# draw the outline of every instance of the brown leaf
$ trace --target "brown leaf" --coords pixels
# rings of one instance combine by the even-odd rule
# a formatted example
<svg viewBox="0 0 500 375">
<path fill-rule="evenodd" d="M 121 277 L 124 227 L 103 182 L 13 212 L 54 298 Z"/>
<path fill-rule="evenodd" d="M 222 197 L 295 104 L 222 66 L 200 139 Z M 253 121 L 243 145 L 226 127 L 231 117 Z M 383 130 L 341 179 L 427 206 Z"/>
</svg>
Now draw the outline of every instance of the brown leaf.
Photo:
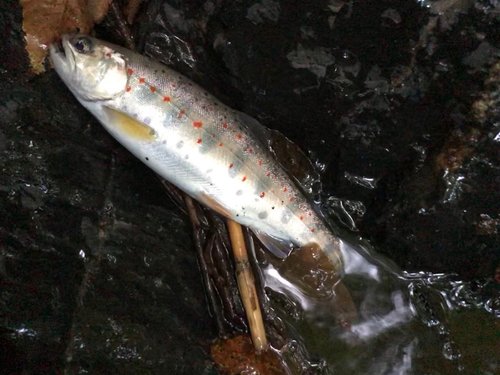
<svg viewBox="0 0 500 375">
<path fill-rule="evenodd" d="M 105 16 L 112 0 L 20 0 L 23 10 L 23 30 L 26 34 L 27 50 L 33 72 L 37 74 L 44 71 L 43 62 L 48 52 L 48 46 L 59 37 L 64 34 L 74 32 L 89 33 L 95 22 L 100 22 Z"/>
</svg>

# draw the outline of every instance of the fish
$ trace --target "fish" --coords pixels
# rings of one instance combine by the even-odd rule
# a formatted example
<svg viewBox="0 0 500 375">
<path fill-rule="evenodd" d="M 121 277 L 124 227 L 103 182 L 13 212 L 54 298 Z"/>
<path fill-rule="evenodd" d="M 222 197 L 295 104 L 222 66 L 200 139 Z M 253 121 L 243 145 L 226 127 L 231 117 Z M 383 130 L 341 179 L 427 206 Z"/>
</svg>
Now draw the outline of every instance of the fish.
<svg viewBox="0 0 500 375">
<path fill-rule="evenodd" d="M 241 112 L 230 108 L 186 77 L 158 62 L 124 48 L 89 36 L 76 34 L 63 36 L 60 41 L 50 46 L 50 55 L 55 71 L 80 103 L 96 118 L 113 137 L 151 169 L 195 199 L 227 218 L 250 228 L 268 249 L 281 258 L 287 257 L 293 247 L 302 248 L 316 246 L 326 254 L 340 278 L 343 267 L 343 260 L 338 238 L 327 225 L 324 219 L 297 184 L 271 153 L 265 128 L 256 120 Z"/>
</svg>

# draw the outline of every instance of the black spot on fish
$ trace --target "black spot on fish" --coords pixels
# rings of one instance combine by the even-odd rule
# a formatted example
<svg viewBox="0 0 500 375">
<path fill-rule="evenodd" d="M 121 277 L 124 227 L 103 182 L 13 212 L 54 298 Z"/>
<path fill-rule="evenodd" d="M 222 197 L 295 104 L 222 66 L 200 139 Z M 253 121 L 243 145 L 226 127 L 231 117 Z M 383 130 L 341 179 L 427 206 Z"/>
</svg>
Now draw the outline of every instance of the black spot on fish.
<svg viewBox="0 0 500 375">
<path fill-rule="evenodd" d="M 183 143 L 184 143 L 183 141 L 179 141 L 176 145 L 177 148 L 180 149 L 183 147 Z"/>
<path fill-rule="evenodd" d="M 273 205 L 272 209 L 274 210 L 275 208 Z"/>
<path fill-rule="evenodd" d="M 238 190 L 236 193 L 236 195 L 240 196 L 244 193 L 243 192 L 242 190 Z"/>
<path fill-rule="evenodd" d="M 263 211 L 264 212 L 260 212 L 258 215 L 259 219 L 266 219 L 268 215 L 267 212 Z"/>
<path fill-rule="evenodd" d="M 149 158 L 147 157 L 145 157 L 146 161 L 149 161 Z"/>
<path fill-rule="evenodd" d="M 151 121 L 151 118 L 149 117 L 145 117 L 147 118 L 144 118 L 143 122 L 148 125 L 150 125 Z"/>
</svg>

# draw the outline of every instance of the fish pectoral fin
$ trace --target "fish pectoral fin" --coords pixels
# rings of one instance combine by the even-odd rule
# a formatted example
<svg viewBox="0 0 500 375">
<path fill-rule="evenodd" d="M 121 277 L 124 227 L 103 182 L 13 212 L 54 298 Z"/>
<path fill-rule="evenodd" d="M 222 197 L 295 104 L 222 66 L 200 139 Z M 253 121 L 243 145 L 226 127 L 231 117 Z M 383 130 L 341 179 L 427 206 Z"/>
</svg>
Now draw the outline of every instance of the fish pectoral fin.
<svg viewBox="0 0 500 375">
<path fill-rule="evenodd" d="M 107 107 L 103 107 L 103 111 L 105 112 L 108 117 L 110 125 L 116 129 L 113 129 L 123 135 L 134 139 L 140 141 L 150 142 L 155 140 L 155 133 L 152 128 L 136 119 L 135 119 L 124 113 L 114 109 Z"/>
<path fill-rule="evenodd" d="M 290 254 L 293 249 L 290 242 L 274 237 L 262 231 L 256 230 L 252 230 L 255 235 L 258 239 L 264 246 L 267 249 L 274 255 L 280 259 L 286 258 Z"/>
</svg>

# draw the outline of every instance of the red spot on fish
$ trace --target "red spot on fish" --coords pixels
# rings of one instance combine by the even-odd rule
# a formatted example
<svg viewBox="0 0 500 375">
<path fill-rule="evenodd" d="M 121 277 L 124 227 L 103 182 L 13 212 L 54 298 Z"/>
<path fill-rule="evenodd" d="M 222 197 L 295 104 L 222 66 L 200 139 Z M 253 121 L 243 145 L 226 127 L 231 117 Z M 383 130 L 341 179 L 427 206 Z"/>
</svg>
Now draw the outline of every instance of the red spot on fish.
<svg viewBox="0 0 500 375">
<path fill-rule="evenodd" d="M 273 178 L 276 179 L 277 179 L 277 175 L 273 175 Z"/>
<path fill-rule="evenodd" d="M 270 173 L 267 173 L 266 176 L 269 177 L 270 177 Z"/>
<path fill-rule="evenodd" d="M 315 232 L 315 229 L 313 228 L 312 227 L 311 232 Z"/>
<path fill-rule="evenodd" d="M 242 182 L 247 181 L 245 180 L 247 179 L 245 175 L 242 179 Z"/>
<path fill-rule="evenodd" d="M 111 53 L 106 53 L 106 57 L 109 58 L 111 57 Z"/>
<path fill-rule="evenodd" d="M 202 126 L 202 122 L 193 122 L 193 126 L 196 128 L 201 128 Z"/>
<path fill-rule="evenodd" d="M 140 78 L 139 81 L 139 83 L 144 83 L 145 82 L 145 78 Z"/>
<path fill-rule="evenodd" d="M 163 98 L 163 101 L 168 102 L 172 99 L 171 98 L 166 96 Z"/>
<path fill-rule="evenodd" d="M 131 91 L 131 87 L 129 85 L 126 89 L 127 92 L 130 92 Z"/>
<path fill-rule="evenodd" d="M 261 166 L 262 166 L 262 161 L 258 161 L 258 165 Z"/>
<path fill-rule="evenodd" d="M 287 192 L 287 188 L 285 186 L 283 189 L 283 192 Z"/>
<path fill-rule="evenodd" d="M 198 145 L 200 143 L 202 143 L 202 139 L 200 137 L 197 141 Z"/>
<path fill-rule="evenodd" d="M 129 75 L 132 75 L 133 73 L 133 69 L 128 68 L 127 71 Z"/>
<path fill-rule="evenodd" d="M 303 220 L 303 216 L 299 216 L 299 219 L 302 220 Z"/>
<path fill-rule="evenodd" d="M 233 164 L 231 164 L 230 163 L 229 168 L 232 168 L 233 166 Z"/>
<path fill-rule="evenodd" d="M 248 154 L 249 153 L 253 153 L 253 149 L 247 149 Z"/>
<path fill-rule="evenodd" d="M 153 94 L 156 90 L 157 89 L 153 86 L 150 87 L 151 92 L 153 92 Z"/>
<path fill-rule="evenodd" d="M 209 111 L 213 111 L 214 109 L 214 107 L 210 106 L 208 108 Z"/>
<path fill-rule="evenodd" d="M 213 133 L 211 134 L 212 138 L 215 138 L 215 134 Z"/>
<path fill-rule="evenodd" d="M 289 198 L 289 200 L 291 203 L 294 199 L 293 198 Z"/>
<path fill-rule="evenodd" d="M 175 88 L 176 86 L 176 84 L 171 84 L 173 85 L 171 86 Z"/>
<path fill-rule="evenodd" d="M 241 136 L 240 134 L 235 137 L 239 140 L 243 139 L 242 138 L 242 134 Z"/>
<path fill-rule="evenodd" d="M 260 195 L 261 198 L 264 198 L 265 194 L 265 192 L 262 192 Z"/>
<path fill-rule="evenodd" d="M 308 215 L 311 216 L 313 215 L 309 212 Z"/>
<path fill-rule="evenodd" d="M 227 123 L 224 123 L 223 126 L 224 129 L 227 129 L 228 126 Z"/>
<path fill-rule="evenodd" d="M 224 144 L 221 143 L 219 143 L 218 146 L 220 147 Z"/>
<path fill-rule="evenodd" d="M 185 115 L 185 111 L 183 110 L 181 110 L 178 115 L 177 118 L 180 119 L 183 115 L 184 113 Z"/>
</svg>

